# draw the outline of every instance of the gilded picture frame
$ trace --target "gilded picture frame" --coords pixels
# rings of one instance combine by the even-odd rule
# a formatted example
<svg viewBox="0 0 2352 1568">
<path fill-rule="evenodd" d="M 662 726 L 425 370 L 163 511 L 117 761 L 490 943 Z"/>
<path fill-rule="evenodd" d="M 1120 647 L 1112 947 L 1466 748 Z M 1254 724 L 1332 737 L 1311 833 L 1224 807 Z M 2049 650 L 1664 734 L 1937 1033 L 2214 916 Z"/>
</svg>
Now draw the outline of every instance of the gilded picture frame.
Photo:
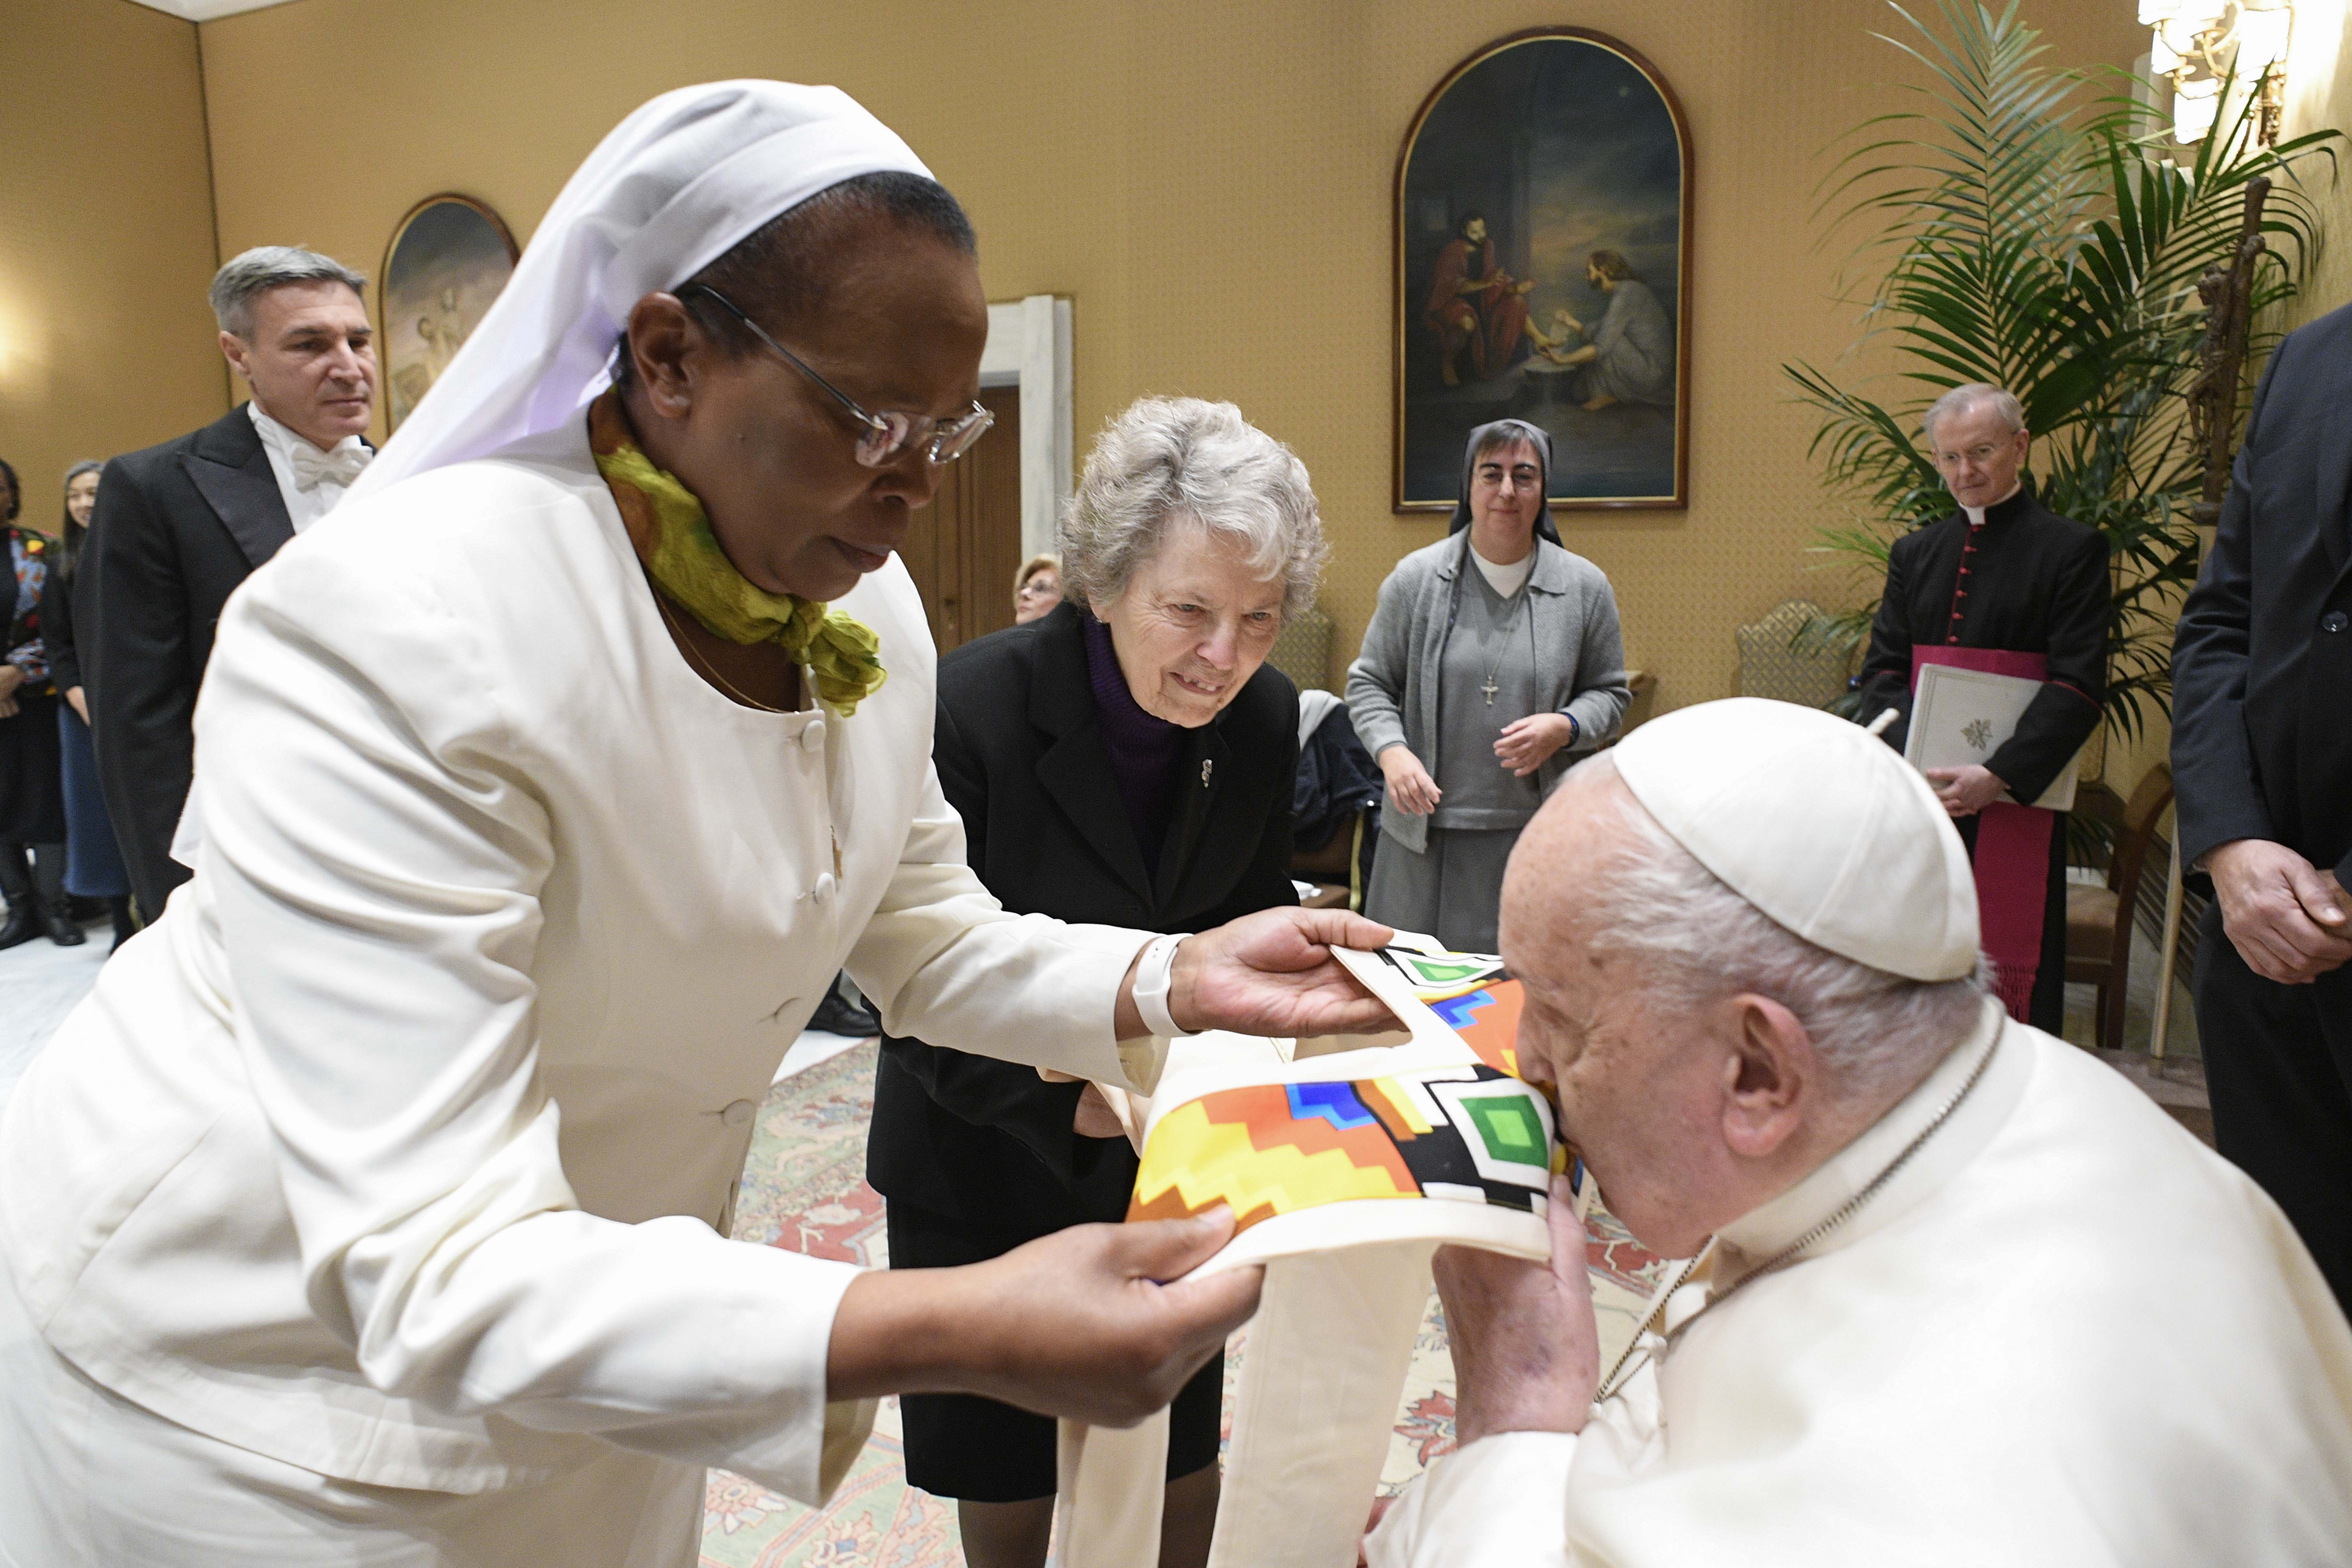
<svg viewBox="0 0 2352 1568">
<path fill-rule="evenodd" d="M 378 277 L 379 354 L 388 428 L 395 430 L 442 373 L 509 279 L 519 258 L 519 249 L 504 220 L 488 205 L 458 193 L 438 193 L 417 203 L 403 216 L 392 234 Z"/>
<path fill-rule="evenodd" d="M 1523 417 L 1552 435 L 1551 502 L 1556 510 L 1684 508 L 1688 503 L 1694 167 L 1688 122 L 1667 80 L 1637 50 L 1596 31 L 1558 26 L 1517 32 L 1475 50 L 1444 76 L 1411 120 L 1394 173 L 1393 508 L 1398 513 L 1452 510 L 1468 431 L 1495 418 Z"/>
</svg>

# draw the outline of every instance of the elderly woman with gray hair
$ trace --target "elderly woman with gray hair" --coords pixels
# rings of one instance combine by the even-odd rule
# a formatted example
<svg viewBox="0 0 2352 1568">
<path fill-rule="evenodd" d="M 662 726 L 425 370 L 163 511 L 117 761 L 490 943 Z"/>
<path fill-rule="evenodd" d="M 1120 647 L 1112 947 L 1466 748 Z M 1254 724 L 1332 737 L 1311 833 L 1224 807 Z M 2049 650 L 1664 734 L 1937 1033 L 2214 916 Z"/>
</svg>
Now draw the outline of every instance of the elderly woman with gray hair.
<svg viewBox="0 0 2352 1568">
<path fill-rule="evenodd" d="M 1127 409 L 1101 435 L 1059 531 L 1066 600 L 1038 619 L 966 644 L 940 661 L 935 761 L 947 797 L 964 819 L 971 867 L 1009 910 L 1182 933 L 1296 900 L 1289 878 L 1297 692 L 1265 659 L 1285 621 L 1310 605 L 1326 550 L 1307 469 L 1285 445 L 1248 425 L 1232 404 L 1150 397 Z M 954 1048 L 961 1041 L 885 1038 L 877 1077 L 868 1176 L 887 1199 L 893 1268 L 971 1264 L 1068 1226 L 1124 1217 L 1138 1163 L 1104 1097 L 1082 1082 L 1045 1082 L 1034 1069 Z M 1056 1484 L 1054 1421 L 971 1394 L 908 1394 L 902 1399 L 908 1479 L 927 1491 L 959 1499 L 965 1556 L 977 1568 L 1044 1563 Z M 1202 1563 L 1215 1511 L 1223 1358 L 1207 1363 L 1174 1402 L 1160 1562 Z"/>
<path fill-rule="evenodd" d="M 1598 566 L 1563 548 L 1547 507 L 1549 437 L 1528 422 L 1507 418 L 1475 428 L 1466 446 L 1462 488 L 1446 539 L 1403 557 L 1385 582 L 1346 690 L 1353 725 L 1387 780 L 1380 843 L 1363 907 L 1374 921 L 1434 936 L 1456 950 L 1494 952 L 1504 870 L 1518 834 L 1575 758 L 1596 750 L 1612 737 L 1631 698 L 1614 592 Z"/>
</svg>

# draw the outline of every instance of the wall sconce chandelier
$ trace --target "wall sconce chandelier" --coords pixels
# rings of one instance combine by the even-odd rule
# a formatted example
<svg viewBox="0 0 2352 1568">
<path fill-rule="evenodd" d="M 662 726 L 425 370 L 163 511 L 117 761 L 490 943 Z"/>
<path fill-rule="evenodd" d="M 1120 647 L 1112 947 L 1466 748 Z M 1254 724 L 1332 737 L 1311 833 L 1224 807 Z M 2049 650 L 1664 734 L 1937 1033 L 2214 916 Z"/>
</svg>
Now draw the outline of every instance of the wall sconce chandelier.
<svg viewBox="0 0 2352 1568">
<path fill-rule="evenodd" d="M 2284 110 L 2284 63 L 2292 21 L 2292 0 L 2138 0 L 2138 21 L 2154 29 L 2149 69 L 2172 86 L 2174 135 L 2178 143 L 2192 143 L 2203 139 L 2221 110 L 2225 87 L 2235 81 L 2234 92 L 2257 91 L 2257 134 L 2263 146 L 2276 142 Z"/>
</svg>

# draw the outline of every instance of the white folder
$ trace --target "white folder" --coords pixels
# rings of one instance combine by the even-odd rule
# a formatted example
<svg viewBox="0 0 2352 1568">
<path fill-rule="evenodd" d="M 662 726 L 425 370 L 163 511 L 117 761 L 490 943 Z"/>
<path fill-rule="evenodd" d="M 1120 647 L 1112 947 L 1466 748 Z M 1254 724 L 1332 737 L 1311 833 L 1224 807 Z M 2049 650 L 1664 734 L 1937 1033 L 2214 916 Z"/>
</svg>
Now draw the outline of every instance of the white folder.
<svg viewBox="0 0 2352 1568">
<path fill-rule="evenodd" d="M 1921 668 L 1905 752 L 1906 760 L 1921 770 L 1983 764 L 2013 734 L 2021 715 L 2044 685 L 2042 681 L 1931 663 Z M 2053 811 L 2071 811 L 2075 796 L 2080 752 L 2032 805 Z"/>
</svg>

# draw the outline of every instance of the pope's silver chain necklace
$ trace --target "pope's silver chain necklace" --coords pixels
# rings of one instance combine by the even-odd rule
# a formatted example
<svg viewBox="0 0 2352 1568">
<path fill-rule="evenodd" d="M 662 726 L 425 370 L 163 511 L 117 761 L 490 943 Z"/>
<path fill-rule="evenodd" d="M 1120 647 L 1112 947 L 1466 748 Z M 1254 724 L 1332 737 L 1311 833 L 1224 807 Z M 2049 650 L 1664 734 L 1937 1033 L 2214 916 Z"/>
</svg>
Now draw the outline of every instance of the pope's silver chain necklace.
<svg viewBox="0 0 2352 1568">
<path fill-rule="evenodd" d="M 1916 1137 L 1909 1142 L 1879 1173 L 1832 1213 L 1761 1264 L 1708 1299 L 1705 1305 L 1663 1336 L 1670 1347 L 1691 1325 L 1752 1282 L 1793 1265 L 1806 1250 L 1846 1223 L 1881 1192 L 1948 1120 L 1982 1079 L 2001 1043 L 2000 1030 L 1963 1082 Z M 1714 1245 L 1714 1240 L 1685 1266 L 1670 1287 L 1657 1295 L 1636 1327 L 1633 1338 L 1592 1397 L 1595 1405 L 1613 1396 L 1638 1365 L 1630 1366 L 1643 1340 L 1667 1303 L 1705 1262 Z"/>
</svg>

